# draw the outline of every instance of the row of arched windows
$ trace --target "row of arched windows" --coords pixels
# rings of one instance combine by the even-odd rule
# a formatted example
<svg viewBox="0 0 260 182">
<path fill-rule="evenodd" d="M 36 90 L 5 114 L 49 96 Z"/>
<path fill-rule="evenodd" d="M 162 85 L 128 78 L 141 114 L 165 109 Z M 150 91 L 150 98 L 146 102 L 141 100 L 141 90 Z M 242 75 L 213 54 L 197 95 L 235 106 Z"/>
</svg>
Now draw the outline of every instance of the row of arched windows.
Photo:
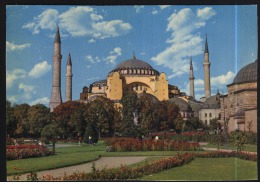
<svg viewBox="0 0 260 182">
<path fill-rule="evenodd" d="M 124 74 L 139 74 L 150 75 L 154 75 L 157 73 L 153 70 L 141 69 L 127 69 L 123 70 L 118 70 L 119 73 Z"/>
</svg>

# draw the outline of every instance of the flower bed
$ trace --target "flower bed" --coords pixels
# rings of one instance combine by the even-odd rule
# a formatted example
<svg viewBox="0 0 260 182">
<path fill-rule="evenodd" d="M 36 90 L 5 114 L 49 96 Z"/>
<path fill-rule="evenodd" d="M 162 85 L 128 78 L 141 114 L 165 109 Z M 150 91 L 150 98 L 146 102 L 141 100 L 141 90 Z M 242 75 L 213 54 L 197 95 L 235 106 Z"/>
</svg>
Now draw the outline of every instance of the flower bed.
<svg viewBox="0 0 260 182">
<path fill-rule="evenodd" d="M 94 165 L 92 168 L 94 170 L 90 173 L 80 173 L 82 172 L 75 173 L 71 175 L 55 178 L 49 175 L 47 176 L 43 176 L 43 180 L 97 180 L 113 180 L 132 179 L 136 179 L 141 177 L 142 176 L 151 174 L 159 172 L 163 170 L 168 169 L 179 166 L 181 166 L 193 160 L 193 154 L 189 154 L 185 153 L 187 154 L 179 155 L 176 157 L 164 158 L 160 160 L 153 162 L 147 163 L 144 165 L 139 167 L 133 168 L 122 166 L 120 168 L 114 169 L 108 169 L 104 168 L 100 170 L 96 170 Z"/>
<path fill-rule="evenodd" d="M 52 155 L 53 153 L 52 151 L 48 150 L 48 148 L 44 146 L 40 145 L 20 145 L 18 146 L 6 146 L 6 159 L 9 160 L 14 160 L 28 158 L 39 157 L 43 156 Z"/>
<path fill-rule="evenodd" d="M 254 154 L 246 152 L 239 152 L 233 151 L 229 152 L 225 151 L 216 151 L 212 152 L 198 153 L 194 154 L 194 157 L 207 158 L 217 158 L 232 157 L 236 157 L 241 159 L 253 161 L 257 162 L 257 154 Z"/>
<path fill-rule="evenodd" d="M 110 151 L 117 151 L 121 152 L 126 151 L 196 151 L 201 150 L 199 143 L 195 142 L 177 142 L 169 140 L 155 140 L 147 139 L 140 141 L 139 139 L 119 138 L 111 138 L 113 139 L 109 139 L 105 140 L 106 144 L 110 147 Z"/>
</svg>

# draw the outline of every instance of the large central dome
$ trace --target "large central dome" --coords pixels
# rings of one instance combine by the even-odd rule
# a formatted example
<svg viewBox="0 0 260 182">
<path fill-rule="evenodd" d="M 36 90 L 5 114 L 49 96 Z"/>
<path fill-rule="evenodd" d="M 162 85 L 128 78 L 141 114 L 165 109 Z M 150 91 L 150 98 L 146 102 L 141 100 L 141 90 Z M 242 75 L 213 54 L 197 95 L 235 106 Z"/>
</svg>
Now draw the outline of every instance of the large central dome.
<svg viewBox="0 0 260 182">
<path fill-rule="evenodd" d="M 132 59 L 128 60 L 125 61 L 117 65 L 115 69 L 110 72 L 120 72 L 122 74 L 129 74 L 146 75 L 150 75 L 159 74 L 157 70 L 153 69 L 153 67 L 149 64 L 143 61 L 138 59 L 137 60 L 135 56 Z"/>
<path fill-rule="evenodd" d="M 114 70 L 124 69 L 135 68 L 139 68 L 144 69 L 153 70 L 152 66 L 145 62 L 141 60 L 139 60 L 134 57 L 132 59 L 128 60 L 125 61 L 119 64 Z"/>
</svg>

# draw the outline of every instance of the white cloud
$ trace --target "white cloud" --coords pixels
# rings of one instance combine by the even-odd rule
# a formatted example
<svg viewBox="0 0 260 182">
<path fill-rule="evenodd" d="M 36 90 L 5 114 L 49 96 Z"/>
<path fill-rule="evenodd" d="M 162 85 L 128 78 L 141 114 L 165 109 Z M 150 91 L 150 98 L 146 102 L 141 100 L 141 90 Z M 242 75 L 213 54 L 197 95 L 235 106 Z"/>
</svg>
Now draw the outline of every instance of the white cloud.
<svg viewBox="0 0 260 182">
<path fill-rule="evenodd" d="M 213 7 L 204 7 L 206 8 L 198 9 L 197 11 L 197 15 L 198 17 L 203 19 L 206 20 L 210 19 L 210 18 L 216 14 L 216 12 L 211 8 Z"/>
<path fill-rule="evenodd" d="M 108 56 L 101 58 L 100 58 L 97 56 L 95 57 L 91 55 L 87 55 L 85 56 L 85 60 L 91 63 L 92 64 L 98 63 L 102 61 L 105 61 L 107 65 L 108 64 L 110 63 L 113 64 L 117 63 L 115 62 L 118 57 L 121 56 L 122 52 L 121 54 L 121 48 L 119 47 L 114 48 L 112 51 L 110 51 Z M 91 66 L 89 65 L 86 67 L 88 68 Z"/>
<path fill-rule="evenodd" d="M 141 6 L 136 5 L 134 6 L 136 13 L 139 13 L 141 10 L 142 9 L 145 7 L 143 5 Z"/>
<path fill-rule="evenodd" d="M 200 28 L 206 25 L 205 17 L 201 15 L 206 13 L 200 13 L 200 17 L 189 8 L 185 8 L 178 11 L 174 12 L 168 19 L 167 31 L 171 32 L 171 36 L 165 41 L 170 45 L 164 50 L 150 59 L 159 65 L 172 69 L 172 74 L 168 76 L 169 79 L 189 73 L 189 56 L 195 56 L 199 55 L 203 53 L 203 48 L 202 43 L 203 41 L 199 34 L 194 32 Z M 202 12 L 207 10 L 201 9 Z M 212 12 L 210 17 L 213 16 Z M 195 68 L 196 66 L 195 62 L 194 64 Z"/>
<path fill-rule="evenodd" d="M 28 48 L 32 45 L 28 43 L 25 44 L 17 45 L 13 43 L 6 41 L 6 51 L 11 52 L 11 51 L 22 50 L 26 48 Z"/>
<path fill-rule="evenodd" d="M 18 87 L 19 89 L 24 91 L 25 92 L 33 92 L 35 88 L 34 86 L 28 85 L 23 84 L 25 83 L 20 83 Z"/>
<path fill-rule="evenodd" d="M 110 52 L 110 55 L 103 59 L 105 60 L 107 64 L 110 63 L 115 64 L 116 62 L 115 61 L 120 55 L 121 57 L 121 48 L 120 47 L 116 47 L 115 49 L 114 47 L 114 50 Z"/>
<path fill-rule="evenodd" d="M 91 39 L 87 42 L 92 43 L 94 43 L 97 42 L 93 39 Z"/>
<path fill-rule="evenodd" d="M 34 78 L 38 78 L 46 73 L 51 69 L 51 65 L 48 64 L 47 61 L 43 61 L 43 62 L 36 64 L 28 74 L 29 76 Z"/>
<path fill-rule="evenodd" d="M 220 92 L 221 91 L 225 91 L 226 89 L 226 85 L 231 84 L 235 76 L 235 74 L 231 71 L 229 71 L 225 74 L 214 77 L 212 77 L 210 78 L 211 84 L 211 95 L 214 95 L 218 92 L 215 92 L 218 88 Z M 196 98 L 197 99 L 202 98 L 200 97 L 204 96 L 204 80 L 202 79 L 195 79 L 194 82 L 194 86 Z M 186 92 L 187 95 L 190 95 L 190 82 L 186 82 L 182 85 L 185 87 L 181 88 L 182 93 L 183 92 Z M 213 93 L 214 92 L 216 93 Z"/>
<path fill-rule="evenodd" d="M 97 63 L 101 61 L 99 57 L 97 56 L 93 58 L 92 55 L 87 55 L 86 57 L 85 55 L 85 60 L 93 64 Z"/>
<path fill-rule="evenodd" d="M 26 72 L 25 70 L 21 69 L 15 69 L 11 71 L 7 71 L 6 76 L 6 85 L 7 89 L 11 88 L 12 87 L 15 80 L 21 79 L 25 78 L 27 73 Z"/>
<path fill-rule="evenodd" d="M 22 26 L 24 27 L 21 28 L 27 28 L 33 31 L 33 34 L 38 34 L 40 33 L 40 29 L 47 29 L 54 30 L 56 28 L 56 24 L 58 17 L 59 12 L 57 10 L 53 9 L 48 9 L 44 11 L 41 14 L 36 17 L 34 17 L 34 21 L 32 22 L 30 22 Z"/>
<path fill-rule="evenodd" d="M 60 30 L 62 34 L 73 36 L 89 36 L 98 39 L 104 39 L 106 38 L 120 36 L 128 33 L 132 28 L 130 24 L 125 22 L 121 20 L 116 20 L 104 21 L 103 16 L 96 13 L 93 7 L 85 6 L 76 6 L 71 8 L 64 12 L 59 14 L 58 10 L 52 9 L 46 10 L 41 14 L 34 18 L 34 21 L 28 23 L 23 26 L 23 28 L 27 28 L 33 31 L 33 35 L 39 33 L 41 29 L 45 29 L 54 30 L 56 25 L 54 24 L 59 23 Z M 93 42 L 92 38 L 90 42 Z"/>
<path fill-rule="evenodd" d="M 49 98 L 47 97 L 43 97 L 38 99 L 37 99 L 31 102 L 30 105 L 33 106 L 31 105 L 42 104 L 48 104 L 49 102 Z"/>
<path fill-rule="evenodd" d="M 24 83 L 20 83 L 18 86 L 19 89 L 23 91 L 23 93 L 22 95 L 21 93 L 19 97 L 24 99 L 30 99 L 32 98 L 32 94 L 36 94 L 35 87 L 31 85 L 25 85 Z"/>
<path fill-rule="evenodd" d="M 211 82 L 212 86 L 224 85 L 231 84 L 235 76 L 235 72 L 234 74 L 232 71 L 228 71 L 226 75 L 222 75 L 215 77 L 211 77 Z"/>
<path fill-rule="evenodd" d="M 158 12 L 157 10 L 153 10 L 152 13 L 153 14 L 155 15 L 159 13 Z"/>
<path fill-rule="evenodd" d="M 166 8 L 171 6 L 169 5 L 159 5 L 160 9 L 165 9 Z"/>
</svg>

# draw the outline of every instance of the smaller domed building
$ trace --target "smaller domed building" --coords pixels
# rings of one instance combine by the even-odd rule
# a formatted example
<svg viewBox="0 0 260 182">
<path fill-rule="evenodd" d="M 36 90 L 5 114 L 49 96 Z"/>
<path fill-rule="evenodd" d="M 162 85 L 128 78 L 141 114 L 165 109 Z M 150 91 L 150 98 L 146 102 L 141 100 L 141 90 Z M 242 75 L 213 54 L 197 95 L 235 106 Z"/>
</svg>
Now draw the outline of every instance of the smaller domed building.
<svg viewBox="0 0 260 182">
<path fill-rule="evenodd" d="M 221 119 L 222 123 L 227 122 L 228 126 L 228 132 L 238 129 L 244 131 L 250 131 L 257 132 L 257 70 L 258 60 L 245 66 L 238 72 L 231 84 L 227 85 L 228 89 L 228 94 L 223 96 L 220 103 L 221 105 Z"/>
</svg>

